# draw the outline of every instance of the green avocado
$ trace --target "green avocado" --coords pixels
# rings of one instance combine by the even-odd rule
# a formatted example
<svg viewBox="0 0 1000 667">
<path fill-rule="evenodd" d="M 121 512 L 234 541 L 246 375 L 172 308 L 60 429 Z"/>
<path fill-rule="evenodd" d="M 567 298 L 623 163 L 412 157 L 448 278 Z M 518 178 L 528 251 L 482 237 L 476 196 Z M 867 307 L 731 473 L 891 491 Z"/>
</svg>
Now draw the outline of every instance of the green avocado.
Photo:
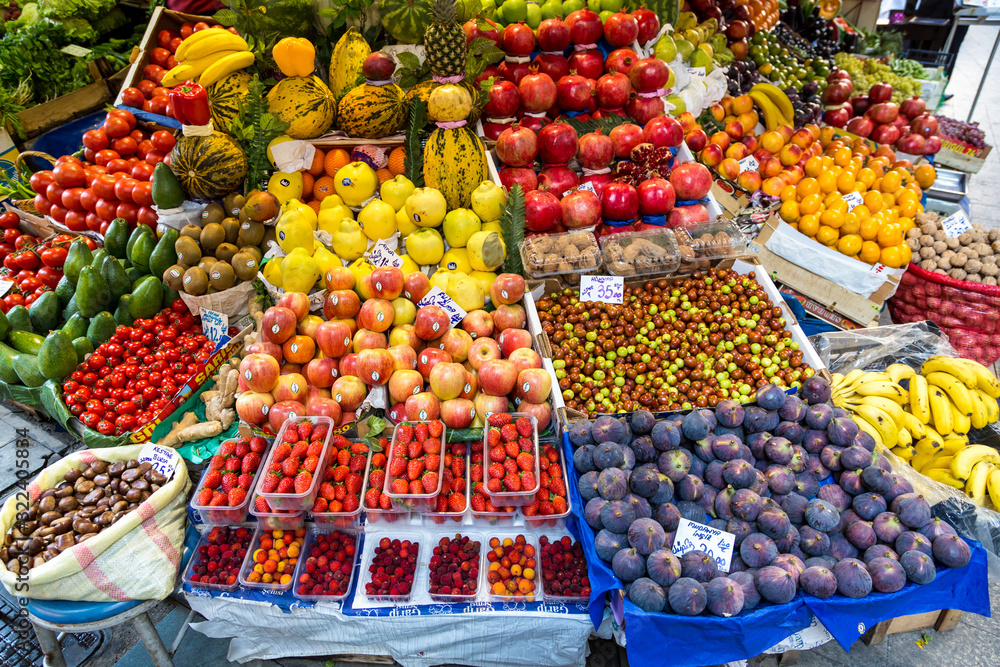
<svg viewBox="0 0 1000 667">
<path fill-rule="evenodd" d="M 37 356 L 24 353 L 13 355 L 12 360 L 13 368 L 22 384 L 29 387 L 37 387 L 43 385 L 46 379 L 41 373 L 38 367 Z"/>
<path fill-rule="evenodd" d="M 98 269 L 92 266 L 84 267 L 79 277 L 77 287 L 76 299 L 80 314 L 86 317 L 93 317 L 107 308 L 110 302 L 110 288 Z"/>
<path fill-rule="evenodd" d="M 54 329 L 60 324 L 60 309 L 58 297 L 53 291 L 47 291 L 40 294 L 31 305 L 28 310 L 33 329 L 37 332 L 45 334 Z"/>
<path fill-rule="evenodd" d="M 86 333 L 86 336 L 92 345 L 96 348 L 105 343 L 114 335 L 117 323 L 111 313 L 106 311 L 102 311 L 95 316 L 91 321 Z"/>
<path fill-rule="evenodd" d="M 177 254 L 175 248 L 175 243 L 179 236 L 178 231 L 172 228 L 168 228 L 163 234 L 157 243 L 149 259 L 150 274 L 162 280 L 164 272 L 171 266 L 177 263 Z"/>
<path fill-rule="evenodd" d="M 63 309 L 68 304 L 75 293 L 75 283 L 69 280 L 68 276 L 64 275 L 57 284 L 55 292 Z"/>
<path fill-rule="evenodd" d="M 46 379 L 61 380 L 73 372 L 79 362 L 76 350 L 70 337 L 64 331 L 58 330 L 47 336 L 37 357 L 37 363 L 39 371 Z"/>
<path fill-rule="evenodd" d="M 163 289 L 160 279 L 154 276 L 149 276 L 139 283 L 133 291 L 129 304 L 129 311 L 134 319 L 153 318 L 163 307 Z"/>
<path fill-rule="evenodd" d="M 120 325 L 131 326 L 134 321 L 129 309 L 129 305 L 131 298 L 131 294 L 125 294 L 120 299 L 114 315 L 115 322 Z"/>
<path fill-rule="evenodd" d="M 110 294 L 110 304 L 116 304 L 122 295 L 129 293 L 131 286 L 127 273 L 116 258 L 108 256 L 100 268 L 101 274 L 109 286 Z"/>
<path fill-rule="evenodd" d="M 75 285 L 83 268 L 90 265 L 93 259 L 93 255 L 87 243 L 81 238 L 76 240 L 71 244 L 63 266 L 64 275 Z"/>
<path fill-rule="evenodd" d="M 156 246 L 156 241 L 151 234 L 141 236 L 133 246 L 129 256 L 130 261 L 141 272 L 146 275 L 150 274 L 150 259 Z"/>
<path fill-rule="evenodd" d="M 84 336 L 73 339 L 72 344 L 76 353 L 77 363 L 82 363 L 86 358 L 88 354 L 92 354 L 94 351 L 94 347 L 89 340 L 89 339 Z"/>
<path fill-rule="evenodd" d="M 128 231 L 128 223 L 122 218 L 115 218 L 104 233 L 104 245 L 109 254 L 119 259 L 124 259 L 127 255 Z"/>
<path fill-rule="evenodd" d="M 168 165 L 160 161 L 154 169 L 151 194 L 154 203 L 160 210 L 180 207 L 184 201 L 184 193 L 179 181 Z"/>
<path fill-rule="evenodd" d="M 17 305 L 9 309 L 6 315 L 11 331 L 24 331 L 33 332 L 34 330 L 28 310 L 24 305 Z"/>
<path fill-rule="evenodd" d="M 76 313 L 63 325 L 62 330 L 65 331 L 71 340 L 85 335 L 89 325 L 88 320 L 78 313 Z"/>
</svg>

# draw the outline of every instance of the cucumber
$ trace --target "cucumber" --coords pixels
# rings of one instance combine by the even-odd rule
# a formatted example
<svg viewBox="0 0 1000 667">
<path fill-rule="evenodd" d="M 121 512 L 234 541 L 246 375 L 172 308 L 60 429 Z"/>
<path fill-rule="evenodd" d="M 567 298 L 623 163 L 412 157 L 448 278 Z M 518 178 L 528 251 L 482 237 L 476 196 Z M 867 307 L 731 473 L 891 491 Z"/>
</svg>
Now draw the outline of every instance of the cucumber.
<svg viewBox="0 0 1000 667">
<path fill-rule="evenodd" d="M 41 335 L 23 331 L 11 331 L 8 337 L 8 340 L 13 348 L 18 352 L 37 356 L 46 337 L 41 336 Z"/>
</svg>

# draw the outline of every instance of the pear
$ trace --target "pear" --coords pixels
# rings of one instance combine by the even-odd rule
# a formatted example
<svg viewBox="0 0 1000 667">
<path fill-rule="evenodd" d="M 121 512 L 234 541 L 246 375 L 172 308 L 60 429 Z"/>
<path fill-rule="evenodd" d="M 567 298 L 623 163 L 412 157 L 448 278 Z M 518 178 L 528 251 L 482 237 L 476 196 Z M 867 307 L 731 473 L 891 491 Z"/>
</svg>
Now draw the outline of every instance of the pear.
<svg viewBox="0 0 1000 667">
<path fill-rule="evenodd" d="M 468 312 L 483 308 L 485 303 L 485 294 L 481 285 L 476 279 L 460 272 L 456 272 L 449 282 L 448 288 L 446 292 L 459 306 Z"/>
<path fill-rule="evenodd" d="M 491 180 L 485 180 L 471 194 L 471 206 L 476 215 L 483 221 L 498 220 L 504 209 L 506 201 L 506 196 L 502 188 Z"/>
<path fill-rule="evenodd" d="M 343 260 L 352 261 L 361 257 L 367 249 L 368 239 L 357 222 L 350 219 L 342 219 L 332 234 L 332 244 L 334 252 Z"/>
<path fill-rule="evenodd" d="M 304 248 L 299 247 L 292 250 L 284 259 L 281 266 L 283 289 L 287 292 L 299 292 L 308 294 L 316 282 L 320 275 L 316 260 L 311 257 Z"/>
</svg>

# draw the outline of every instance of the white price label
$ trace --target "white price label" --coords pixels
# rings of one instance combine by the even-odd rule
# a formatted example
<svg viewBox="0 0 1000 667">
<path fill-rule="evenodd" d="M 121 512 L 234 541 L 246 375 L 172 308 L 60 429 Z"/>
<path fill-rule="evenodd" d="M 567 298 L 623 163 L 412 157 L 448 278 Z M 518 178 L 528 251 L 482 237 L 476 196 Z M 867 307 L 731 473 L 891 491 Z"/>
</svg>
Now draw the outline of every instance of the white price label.
<svg viewBox="0 0 1000 667">
<path fill-rule="evenodd" d="M 436 305 L 442 308 L 449 315 L 451 327 L 455 327 L 460 324 L 467 314 L 454 300 L 438 287 L 434 287 L 418 302 L 417 306 Z"/>
<path fill-rule="evenodd" d="M 849 212 L 859 205 L 864 203 L 862 195 L 858 191 L 853 191 L 846 194 L 842 197 L 847 204 Z"/>
<path fill-rule="evenodd" d="M 200 311 L 203 332 L 213 342 L 218 343 L 228 336 L 228 315 L 209 310 L 203 308 Z"/>
<path fill-rule="evenodd" d="M 583 183 L 576 189 L 581 190 L 586 190 L 596 194 L 596 190 L 592 182 L 588 181 L 588 182 Z"/>
<path fill-rule="evenodd" d="M 672 553 L 679 557 L 690 551 L 700 550 L 705 552 L 716 561 L 720 570 L 728 573 L 735 543 L 735 535 L 706 525 L 685 519 L 681 519 L 678 526 L 673 544 Z"/>
<path fill-rule="evenodd" d="M 757 171 L 759 167 L 759 163 L 754 156 L 750 155 L 738 161 L 740 172 L 753 171 Z"/>
<path fill-rule="evenodd" d="M 880 263 L 876 262 L 875 264 L 870 267 L 869 272 L 878 275 L 886 274 L 889 270 L 888 267 Z"/>
<path fill-rule="evenodd" d="M 602 302 L 610 304 L 622 304 L 624 296 L 624 278 L 619 276 L 584 275 L 581 280 L 580 300 L 584 302 Z"/>
<path fill-rule="evenodd" d="M 92 50 L 75 44 L 71 44 L 59 50 L 62 52 L 75 57 L 85 57 L 92 53 Z"/>
<path fill-rule="evenodd" d="M 705 77 L 705 67 L 687 67 L 686 69 L 689 75 L 694 76 L 698 76 Z"/>
<path fill-rule="evenodd" d="M 960 209 L 941 221 L 942 227 L 947 237 L 956 237 L 971 230 L 972 228 L 971 222 L 963 210 Z"/>
<path fill-rule="evenodd" d="M 402 268 L 404 261 L 383 240 L 379 240 L 372 248 L 369 254 L 369 261 L 376 267 L 389 267 Z"/>
<path fill-rule="evenodd" d="M 177 457 L 175 450 L 148 442 L 141 451 L 138 460 L 140 463 L 149 462 L 155 470 L 169 479 L 175 470 Z"/>
<path fill-rule="evenodd" d="M 4 280 L 0 280 L 0 298 L 7 294 L 14 285 L 15 283 L 11 281 Z"/>
</svg>

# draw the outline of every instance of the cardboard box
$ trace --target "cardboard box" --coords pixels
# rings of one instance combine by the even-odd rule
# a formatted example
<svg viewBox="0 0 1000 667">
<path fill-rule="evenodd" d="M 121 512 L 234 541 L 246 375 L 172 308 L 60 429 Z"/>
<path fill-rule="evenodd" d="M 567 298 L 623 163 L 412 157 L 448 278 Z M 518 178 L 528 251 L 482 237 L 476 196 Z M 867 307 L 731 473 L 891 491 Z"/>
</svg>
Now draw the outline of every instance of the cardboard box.
<svg viewBox="0 0 1000 667">
<path fill-rule="evenodd" d="M 876 326 L 885 301 L 895 293 L 900 279 L 892 274 L 885 275 L 879 287 L 869 296 L 855 293 L 836 283 L 768 250 L 765 244 L 781 225 L 788 226 L 772 215 L 764 225 L 751 247 L 773 281 L 787 285 L 827 310 L 837 313 L 862 326 Z M 870 272 L 874 268 L 857 260 L 858 272 Z M 802 236 L 803 243 L 819 245 L 817 242 Z"/>
<path fill-rule="evenodd" d="M 49 101 L 26 109 L 17 114 L 28 137 L 35 137 L 49 130 L 104 106 L 113 98 L 107 81 L 102 75 L 95 62 L 91 61 L 87 65 L 95 82 L 77 90 Z"/>
<path fill-rule="evenodd" d="M 971 173 L 978 173 L 992 150 L 992 146 L 987 146 L 983 148 L 977 148 L 941 135 L 942 148 L 935 156 L 935 162 L 944 166 Z"/>
</svg>

